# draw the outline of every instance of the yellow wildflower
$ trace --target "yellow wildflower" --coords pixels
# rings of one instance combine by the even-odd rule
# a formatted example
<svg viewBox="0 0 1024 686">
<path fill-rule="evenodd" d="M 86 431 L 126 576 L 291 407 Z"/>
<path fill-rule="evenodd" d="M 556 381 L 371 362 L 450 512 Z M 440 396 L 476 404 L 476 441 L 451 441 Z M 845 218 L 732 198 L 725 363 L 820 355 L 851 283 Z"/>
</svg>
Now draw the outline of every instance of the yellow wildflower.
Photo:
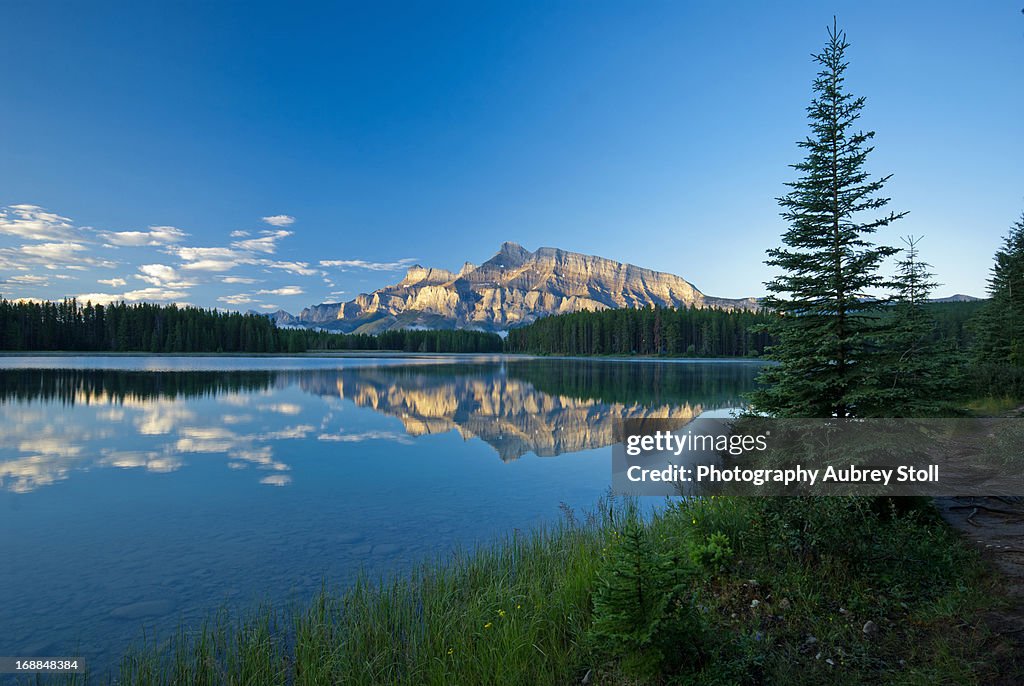
<svg viewBox="0 0 1024 686">
<path fill-rule="evenodd" d="M 489 629 L 492 627 L 492 623 L 491 622 L 488 622 L 484 625 L 484 629 Z"/>
</svg>

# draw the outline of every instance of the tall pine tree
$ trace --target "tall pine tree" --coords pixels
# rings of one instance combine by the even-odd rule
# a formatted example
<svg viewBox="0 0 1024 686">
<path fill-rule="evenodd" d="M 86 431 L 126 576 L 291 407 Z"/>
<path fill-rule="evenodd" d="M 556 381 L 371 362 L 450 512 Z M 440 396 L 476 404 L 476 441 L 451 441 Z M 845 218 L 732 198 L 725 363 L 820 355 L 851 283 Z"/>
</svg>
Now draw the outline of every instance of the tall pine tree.
<svg viewBox="0 0 1024 686">
<path fill-rule="evenodd" d="M 1024 366 L 1024 213 L 1012 227 L 1001 249 L 996 252 L 989 282 L 990 301 L 980 315 L 977 329 L 976 352 L 979 362 Z"/>
<path fill-rule="evenodd" d="M 793 166 L 801 175 L 788 185 L 790 192 L 778 200 L 789 228 L 782 236 L 784 247 L 769 250 L 767 264 L 784 272 L 766 284 L 769 294 L 764 303 L 782 315 L 769 324 L 777 342 L 769 355 L 780 363 L 765 370 L 761 377 L 762 388 L 751 397 L 755 409 L 778 416 L 803 417 L 857 416 L 859 404 L 871 402 L 878 363 L 882 354 L 875 342 L 884 303 L 877 298 L 878 291 L 893 285 L 879 273 L 883 260 L 899 251 L 893 247 L 874 245 L 869 239 L 876 231 L 903 217 L 905 213 L 879 214 L 890 200 L 880 194 L 889 176 L 872 180 L 864 168 L 874 133 L 853 130 L 866 101 L 845 91 L 847 37 L 833 24 L 824 50 L 813 58 L 821 68 L 813 84 L 814 98 L 807 109 L 812 134 L 797 145 L 807 152 L 803 161 Z"/>
</svg>

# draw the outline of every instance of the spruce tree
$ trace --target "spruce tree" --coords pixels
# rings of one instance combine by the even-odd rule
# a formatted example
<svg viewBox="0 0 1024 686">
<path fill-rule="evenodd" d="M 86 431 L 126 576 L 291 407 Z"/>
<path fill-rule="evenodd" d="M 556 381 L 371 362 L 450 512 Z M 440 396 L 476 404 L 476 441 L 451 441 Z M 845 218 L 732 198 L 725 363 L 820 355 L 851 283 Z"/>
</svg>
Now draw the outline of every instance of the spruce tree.
<svg viewBox="0 0 1024 686">
<path fill-rule="evenodd" d="M 990 301 L 980 315 L 977 328 L 976 353 L 979 362 L 1024 366 L 1024 213 L 1012 227 L 1001 249 L 996 252 L 989 282 Z"/>
<path fill-rule="evenodd" d="M 777 340 L 769 355 L 780 364 L 766 369 L 761 376 L 762 388 L 751 396 L 754 409 L 778 416 L 801 417 L 857 416 L 859 403 L 871 402 L 880 351 L 873 340 L 880 332 L 879 314 L 886 304 L 876 296 L 880 290 L 893 285 L 880 274 L 880 266 L 898 249 L 871 243 L 871 234 L 903 217 L 906 213 L 881 213 L 890 200 L 880 194 L 890 176 L 872 179 L 864 168 L 874 133 L 854 130 L 866 100 L 845 91 L 847 37 L 834 24 L 828 33 L 829 40 L 822 52 L 812 58 L 821 67 L 813 84 L 814 97 L 807 109 L 812 134 L 797 144 L 807 153 L 802 162 L 792 165 L 801 176 L 787 185 L 790 191 L 778 200 L 789 229 L 782 235 L 783 247 L 769 250 L 767 264 L 784 272 L 765 284 L 770 294 L 763 302 L 778 314 L 769 327 Z"/>
<path fill-rule="evenodd" d="M 945 416 L 953 411 L 952 397 L 955 391 L 957 359 L 952 353 L 950 342 L 936 340 L 936 321 L 927 309 L 927 298 L 936 286 L 929 265 L 921 260 L 918 247 L 920 239 L 909 235 L 903 239 L 906 246 L 897 263 L 897 273 L 894 279 L 896 292 L 884 317 L 883 335 L 876 342 L 885 351 L 876 360 L 876 375 L 867 386 L 871 391 L 857 402 L 860 416 L 917 417 Z"/>
</svg>

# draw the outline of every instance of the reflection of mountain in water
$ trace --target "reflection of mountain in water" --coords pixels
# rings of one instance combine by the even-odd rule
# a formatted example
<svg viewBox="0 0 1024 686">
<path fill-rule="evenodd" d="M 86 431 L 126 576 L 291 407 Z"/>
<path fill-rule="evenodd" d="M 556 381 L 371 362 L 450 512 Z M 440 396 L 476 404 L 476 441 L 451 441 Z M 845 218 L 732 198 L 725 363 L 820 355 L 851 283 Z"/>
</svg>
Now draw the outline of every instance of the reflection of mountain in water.
<svg viewBox="0 0 1024 686">
<path fill-rule="evenodd" d="M 345 369 L 337 372 L 302 374 L 297 381 L 304 390 L 321 395 L 339 396 L 361 406 L 399 418 L 410 435 L 417 436 L 457 430 L 464 438 L 479 438 L 493 447 L 506 462 L 529 452 L 546 457 L 614 444 L 616 420 L 628 418 L 668 418 L 691 419 L 705 410 L 740 406 L 739 391 L 749 388 L 757 369 L 753 366 L 689 365 L 658 363 L 626 363 L 561 360 L 557 361 L 518 361 L 493 365 Z"/>
<path fill-rule="evenodd" d="M 318 419 L 321 425 L 320 440 L 331 440 L 323 432 L 330 415 L 312 416 L 325 410 L 318 403 L 273 402 L 274 391 L 297 387 L 318 396 L 344 399 L 402 421 L 407 435 L 420 436 L 452 431 L 487 442 L 506 462 L 529 452 L 546 457 L 613 444 L 617 420 L 628 418 L 693 418 L 706 410 L 742 406 L 741 393 L 753 387 L 758 365 L 736 364 L 513 359 L 502 362 L 347 367 L 342 369 L 277 371 L 180 371 L 17 369 L 0 371 L 0 403 L 7 432 L 0 444 L 0 489 L 6 475 L 26 489 L 64 477 L 72 463 L 141 466 L 160 472 L 178 468 L 185 453 L 225 453 L 235 467 L 251 463 L 261 469 L 287 471 L 269 442 L 312 439 Z M 54 423 L 48 408 L 32 407 L 36 402 L 60 404 L 69 412 L 92 406 L 92 414 L 67 414 L 68 421 Z M 222 412 L 198 412 L 191 400 L 215 395 Z M 154 442 L 145 449 L 123 451 L 122 446 L 132 432 Z M 341 440 L 355 440 L 342 427 Z"/>
</svg>

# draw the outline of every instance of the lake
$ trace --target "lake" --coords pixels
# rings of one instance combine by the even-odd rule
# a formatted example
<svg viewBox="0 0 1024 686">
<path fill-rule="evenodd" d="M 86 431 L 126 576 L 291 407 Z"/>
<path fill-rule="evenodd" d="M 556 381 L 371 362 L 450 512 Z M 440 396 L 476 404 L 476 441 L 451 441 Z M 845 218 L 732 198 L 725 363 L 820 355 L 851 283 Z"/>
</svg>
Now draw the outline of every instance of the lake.
<svg viewBox="0 0 1024 686">
<path fill-rule="evenodd" d="M 309 598 L 325 579 L 331 586 L 349 584 L 361 569 L 374 576 L 392 573 L 508 533 L 556 521 L 563 505 L 588 510 L 609 488 L 614 422 L 623 417 L 693 417 L 740 406 L 761 365 L 748 361 L 530 359 L 499 357 L 292 357 L 0 356 L 0 656 L 83 656 L 92 667 L 110 667 L 133 640 L 196 624 L 220 607 L 244 610 L 266 600 L 279 607 Z"/>
</svg>

